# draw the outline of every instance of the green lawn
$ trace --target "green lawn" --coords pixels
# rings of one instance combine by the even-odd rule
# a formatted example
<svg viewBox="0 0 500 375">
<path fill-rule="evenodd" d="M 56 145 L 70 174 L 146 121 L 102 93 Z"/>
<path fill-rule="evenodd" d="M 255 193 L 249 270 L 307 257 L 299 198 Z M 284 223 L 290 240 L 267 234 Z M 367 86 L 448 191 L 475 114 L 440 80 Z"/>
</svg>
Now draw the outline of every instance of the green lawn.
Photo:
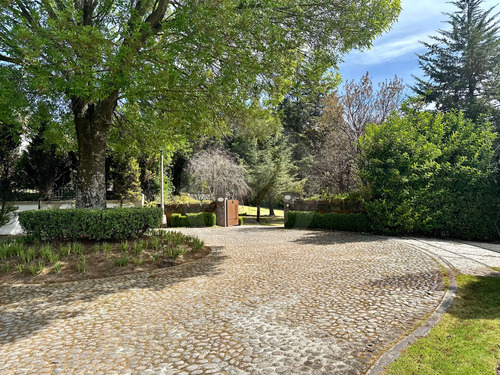
<svg viewBox="0 0 500 375">
<path fill-rule="evenodd" d="M 283 226 L 284 222 L 284 210 L 275 209 L 275 216 L 269 216 L 269 208 L 261 208 L 261 220 L 258 224 L 256 220 L 257 211 L 257 207 L 249 206 L 239 205 L 239 215 L 244 219 L 244 225 L 279 225 Z"/>
<path fill-rule="evenodd" d="M 257 208 L 253 206 L 249 206 L 241 205 L 239 207 L 239 214 L 241 215 L 246 213 L 248 215 L 252 215 L 256 216 L 257 214 Z M 270 209 L 261 207 L 261 216 L 268 216 L 269 214 L 269 210 Z M 284 217 L 284 211 L 279 209 L 274 209 L 276 217 L 277 216 Z"/>
<path fill-rule="evenodd" d="M 457 277 L 458 295 L 451 308 L 429 334 L 412 345 L 394 362 L 388 368 L 383 374 L 400 375 L 405 374 L 426 375 L 454 375 L 495 374 L 499 361 L 500 327 L 500 278 L 490 277 L 479 277 L 460 275 Z"/>
</svg>

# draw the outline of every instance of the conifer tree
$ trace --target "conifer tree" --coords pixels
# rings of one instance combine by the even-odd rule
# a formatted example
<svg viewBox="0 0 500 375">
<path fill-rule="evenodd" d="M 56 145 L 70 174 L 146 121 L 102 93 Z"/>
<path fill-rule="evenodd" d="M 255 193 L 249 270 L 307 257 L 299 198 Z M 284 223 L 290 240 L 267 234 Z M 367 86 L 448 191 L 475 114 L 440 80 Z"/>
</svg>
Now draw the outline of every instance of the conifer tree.
<svg viewBox="0 0 500 375">
<path fill-rule="evenodd" d="M 435 104 L 438 110 L 447 111 L 454 109 L 462 110 L 469 119 L 476 120 L 482 114 L 488 114 L 499 117 L 489 90 L 485 89 L 498 79 L 496 75 L 500 61 L 500 46 L 499 25 L 496 19 L 498 14 L 493 12 L 495 7 L 485 10 L 480 8 L 484 0 L 458 0 L 451 3 L 458 8 L 454 13 L 446 13 L 449 17 L 448 24 L 452 27 L 447 30 L 438 30 L 439 35 L 431 37 L 433 42 L 423 44 L 428 50 L 425 54 L 419 55 L 419 65 L 427 79 L 416 78 L 417 83 L 413 90 L 418 94 L 423 96 L 426 102 Z"/>
</svg>

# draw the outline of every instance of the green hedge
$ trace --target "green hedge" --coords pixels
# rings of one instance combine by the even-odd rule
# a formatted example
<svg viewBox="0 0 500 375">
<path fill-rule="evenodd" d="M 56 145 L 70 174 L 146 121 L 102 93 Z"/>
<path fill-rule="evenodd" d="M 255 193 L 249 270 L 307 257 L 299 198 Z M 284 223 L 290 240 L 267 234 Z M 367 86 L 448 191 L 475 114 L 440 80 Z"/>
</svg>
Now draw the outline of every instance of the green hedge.
<svg viewBox="0 0 500 375">
<path fill-rule="evenodd" d="M 493 241 L 499 239 L 500 205 L 500 190 L 496 181 L 498 177 L 498 163 L 494 146 L 498 138 L 491 125 L 482 120 L 473 123 L 460 112 L 418 112 L 409 107 L 402 116 L 391 116 L 384 124 L 368 126 L 359 141 L 362 158 L 359 159 L 359 175 L 369 189 L 372 197 L 365 205 L 375 231 L 391 235 L 419 235 L 435 237 L 448 237 L 479 241 Z"/>
<path fill-rule="evenodd" d="M 171 227 L 193 227 L 216 226 L 216 217 L 215 213 L 202 212 L 200 213 L 196 213 L 183 215 L 177 214 L 173 214 L 171 218 Z"/>
<path fill-rule="evenodd" d="M 85 238 L 95 240 L 117 240 L 140 236 L 149 229 L 160 226 L 162 216 L 161 208 L 114 208 L 103 210 L 73 209 L 24 211 L 19 213 L 19 221 L 26 234 L 35 238 L 44 240 Z"/>
<path fill-rule="evenodd" d="M 288 211 L 286 228 L 300 228 L 323 229 L 347 231 L 360 232 L 371 232 L 371 227 L 368 216 L 366 214 L 356 213 L 347 214 L 333 213 L 327 213 L 323 214 L 311 211 Z"/>
</svg>

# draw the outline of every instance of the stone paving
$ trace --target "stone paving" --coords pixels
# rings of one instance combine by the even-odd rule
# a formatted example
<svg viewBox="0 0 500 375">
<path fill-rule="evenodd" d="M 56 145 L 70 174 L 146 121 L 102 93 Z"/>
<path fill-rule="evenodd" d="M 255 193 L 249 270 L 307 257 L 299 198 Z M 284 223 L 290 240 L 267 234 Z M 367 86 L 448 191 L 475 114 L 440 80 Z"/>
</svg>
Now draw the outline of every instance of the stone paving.
<svg viewBox="0 0 500 375">
<path fill-rule="evenodd" d="M 414 238 L 399 238 L 394 241 L 408 245 L 427 252 L 438 258 L 445 260 L 458 272 L 463 274 L 479 276 L 500 276 L 500 272 L 494 270 L 493 268 L 500 268 L 500 244 L 495 244 L 472 242 L 463 242 L 447 240 Z"/>
<path fill-rule="evenodd" d="M 42 286 L 24 285 L 0 286 L 0 374 L 319 374 L 360 374 L 365 372 L 376 357 L 411 329 L 438 305 L 444 293 L 439 267 L 430 257 L 412 247 L 389 239 L 344 233 L 243 226 L 230 228 L 188 229 L 183 231 L 201 237 L 214 249 L 209 256 L 197 262 L 154 272 L 90 281 Z"/>
</svg>

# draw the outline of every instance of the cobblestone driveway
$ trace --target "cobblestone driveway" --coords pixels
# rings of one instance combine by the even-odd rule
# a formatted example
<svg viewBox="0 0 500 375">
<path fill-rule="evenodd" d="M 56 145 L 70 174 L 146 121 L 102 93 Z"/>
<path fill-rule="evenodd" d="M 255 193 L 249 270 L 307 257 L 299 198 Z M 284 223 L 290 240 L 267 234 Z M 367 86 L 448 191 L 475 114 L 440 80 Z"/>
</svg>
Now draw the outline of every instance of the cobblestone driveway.
<svg viewBox="0 0 500 375">
<path fill-rule="evenodd" d="M 52 286 L 24 286 L 0 287 L 0 374 L 84 373 L 95 374 L 129 373 L 162 374 L 246 374 L 363 374 L 375 357 L 437 306 L 443 294 L 439 269 L 433 260 L 415 249 L 387 239 L 352 234 L 289 230 L 270 227 L 244 227 L 183 230 L 198 235 L 214 248 L 212 254 L 198 262 L 152 273 Z"/>
</svg>

